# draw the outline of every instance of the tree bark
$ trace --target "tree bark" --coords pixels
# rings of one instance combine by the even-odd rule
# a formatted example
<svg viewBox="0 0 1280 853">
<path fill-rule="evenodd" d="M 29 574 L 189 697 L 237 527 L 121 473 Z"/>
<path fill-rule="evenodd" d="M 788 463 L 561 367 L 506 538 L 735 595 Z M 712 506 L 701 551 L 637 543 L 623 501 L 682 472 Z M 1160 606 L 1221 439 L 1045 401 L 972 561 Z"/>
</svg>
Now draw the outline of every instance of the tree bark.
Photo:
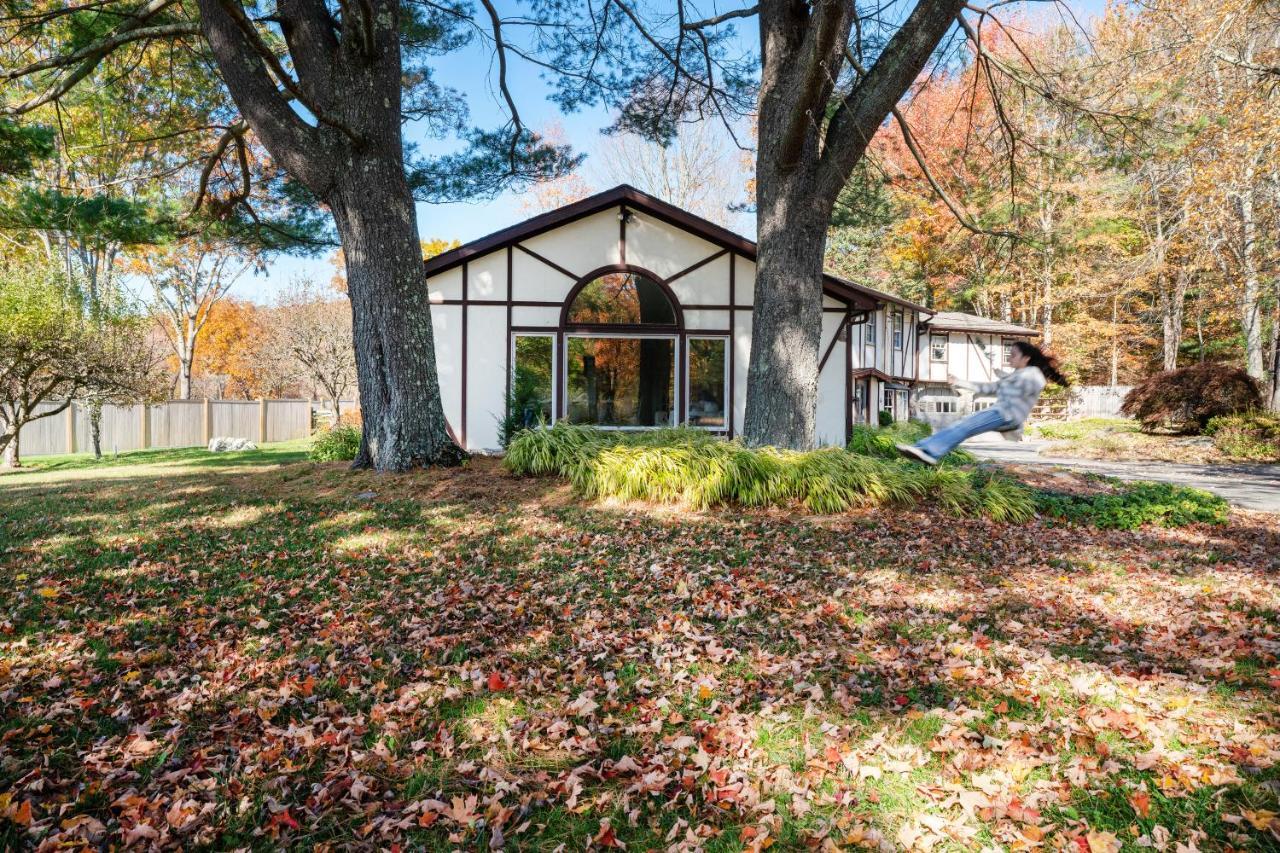
<svg viewBox="0 0 1280 853">
<path fill-rule="evenodd" d="M 315 126 L 306 123 L 277 85 L 281 68 L 268 69 L 270 49 L 246 34 L 244 14 L 235 0 L 199 0 L 202 30 L 230 92 L 246 121 L 276 161 L 330 207 L 342 242 L 353 314 L 353 337 L 363 420 L 361 447 L 352 467 L 398 472 L 429 464 L 457 465 L 467 455 L 450 439 L 440 396 L 430 314 L 413 200 L 404 171 L 400 5 L 398 0 L 370 0 L 345 7 L 339 34 L 323 3 L 280 0 L 276 7 L 297 80 L 285 86 L 315 116 Z"/>
<path fill-rule="evenodd" d="M 1240 220 L 1242 241 L 1240 255 L 1243 283 L 1240 306 L 1242 331 L 1245 341 L 1246 369 L 1250 375 L 1261 381 L 1267 379 L 1263 363 L 1261 298 L 1261 284 L 1257 261 L 1257 225 L 1255 209 L 1254 169 L 1250 166 L 1246 171 L 1246 186 L 1237 198 L 1237 210 Z"/>
<path fill-rule="evenodd" d="M 342 240 L 353 318 L 353 332 L 363 423 L 361 447 L 352 467 L 373 467 L 385 471 L 403 471 L 429 464 L 457 464 L 466 456 L 449 436 L 441 401 L 429 309 L 412 198 L 399 159 L 373 156 L 353 161 L 328 199 Z"/>
<path fill-rule="evenodd" d="M 4 454 L 3 461 L 4 467 L 11 468 L 16 468 L 21 467 L 21 463 L 19 453 L 19 445 L 18 436 L 15 434 L 4 447 Z"/>
<path fill-rule="evenodd" d="M 819 354 L 822 314 L 822 279 L 826 237 L 833 207 L 872 137 L 920 73 L 962 9 L 964 0 L 919 0 L 868 70 L 848 55 L 855 5 L 836 0 L 820 0 L 807 4 L 784 0 L 762 0 L 759 7 L 762 66 L 758 113 L 759 147 L 756 159 L 758 245 L 744 437 L 749 444 L 808 449 L 815 445 Z M 847 91 L 836 93 L 836 83 L 851 64 L 857 77 Z"/>
<path fill-rule="evenodd" d="M 757 207 L 758 247 L 744 435 L 748 444 L 780 446 L 803 450 L 812 448 L 816 440 L 816 416 L 822 321 L 822 261 L 830 209 L 824 209 L 805 175 L 779 175 L 767 168 L 757 170 Z M 762 156 L 764 151 L 762 123 Z"/>
<path fill-rule="evenodd" d="M 1189 285 L 1190 276 L 1183 267 L 1178 269 L 1172 290 L 1164 286 L 1162 274 L 1159 294 L 1162 322 L 1163 346 L 1163 371 L 1171 371 L 1176 369 L 1183 331 L 1186 295 Z"/>
</svg>

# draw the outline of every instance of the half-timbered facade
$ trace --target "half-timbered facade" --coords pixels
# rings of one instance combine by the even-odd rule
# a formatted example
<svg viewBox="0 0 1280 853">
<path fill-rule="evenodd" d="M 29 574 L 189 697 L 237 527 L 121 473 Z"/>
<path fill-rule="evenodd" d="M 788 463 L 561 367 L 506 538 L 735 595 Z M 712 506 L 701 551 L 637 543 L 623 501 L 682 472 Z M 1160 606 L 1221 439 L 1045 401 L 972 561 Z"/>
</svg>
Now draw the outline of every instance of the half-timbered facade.
<svg viewBox="0 0 1280 853">
<path fill-rule="evenodd" d="M 428 260 L 425 266 L 445 413 L 455 437 L 469 450 L 490 450 L 499 447 L 503 415 L 511 409 L 520 423 L 568 421 L 629 430 L 688 423 L 729 437 L 740 433 L 743 424 L 755 281 L 755 243 L 631 187 L 621 186 L 539 216 Z M 885 294 L 825 275 L 817 433 L 821 444 L 843 444 L 853 421 L 854 367 L 892 363 L 896 371 L 914 369 L 914 361 L 891 350 L 896 320 L 879 316 Z M 848 332 L 870 321 L 888 323 L 884 351 Z M 917 324 L 904 316 L 901 321 L 904 348 Z"/>
<path fill-rule="evenodd" d="M 936 426 L 948 423 L 992 404 L 992 399 L 976 398 L 972 393 L 950 387 L 947 382 L 948 375 L 972 382 L 989 382 L 998 379 L 1002 372 L 1010 369 L 1009 360 L 1013 343 L 1019 340 L 1029 340 L 1039 334 L 1036 330 L 1016 324 L 1003 322 L 961 312 L 939 312 L 931 316 L 921 330 L 916 369 L 917 379 L 912 409 L 913 416 Z"/>
<path fill-rule="evenodd" d="M 686 424 L 731 437 L 742 431 L 752 331 L 756 246 L 752 241 L 625 185 L 537 216 L 428 260 L 425 265 L 443 403 L 452 433 L 467 450 L 493 450 L 500 447 L 504 420 L 515 427 L 566 421 L 614 429 L 641 429 Z M 948 335 L 945 357 L 951 372 L 967 378 L 988 378 L 1003 335 L 1035 334 L 1017 327 L 981 331 L 964 326 L 958 315 L 935 314 L 920 304 L 827 274 L 824 278 L 817 426 L 819 444 L 844 444 L 854 422 L 876 423 L 884 410 L 897 420 L 926 415 L 948 374 L 933 350 Z"/>
</svg>

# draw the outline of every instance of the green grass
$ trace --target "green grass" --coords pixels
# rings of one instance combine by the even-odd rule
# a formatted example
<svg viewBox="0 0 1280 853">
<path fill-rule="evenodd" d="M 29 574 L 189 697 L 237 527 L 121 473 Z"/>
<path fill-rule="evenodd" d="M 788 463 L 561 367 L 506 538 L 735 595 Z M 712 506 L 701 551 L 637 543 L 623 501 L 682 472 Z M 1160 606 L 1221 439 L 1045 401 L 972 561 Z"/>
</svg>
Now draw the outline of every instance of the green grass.
<svg viewBox="0 0 1280 853">
<path fill-rule="evenodd" d="M 908 506 L 930 500 L 958 515 L 983 515 L 999 520 L 1026 520 L 1035 508 L 1030 490 L 997 472 L 944 466 L 930 468 L 904 461 L 833 448 L 802 452 L 765 448 L 750 448 L 737 441 L 725 441 L 698 429 L 677 429 L 630 433 L 598 430 L 586 427 L 561 424 L 549 428 L 522 432 L 510 443 L 504 464 L 518 475 L 557 475 L 568 479 L 581 497 L 688 504 L 696 509 L 728 504 L 753 507 L 801 505 L 811 513 L 838 513 L 857 507 L 889 505 Z"/>
<path fill-rule="evenodd" d="M 36 472 L 67 472 L 151 466 L 179 466 L 185 468 L 230 468 L 268 464 L 286 464 L 305 460 L 312 443 L 310 437 L 260 445 L 257 450 L 211 453 L 202 447 L 190 447 L 125 451 L 117 454 L 106 453 L 99 460 L 91 453 L 85 453 L 24 457 L 21 468 L 12 470 L 0 469 L 0 478 Z"/>
<path fill-rule="evenodd" d="M 1201 849 L 1266 849 L 1267 834 L 1226 820 L 1244 809 L 1276 811 L 1275 766 L 1254 744 L 1275 748 L 1274 649 L 1280 588 L 1265 562 L 1267 536 L 1255 518 L 1213 534 L 1220 559 L 1206 566 L 1204 540 L 1149 527 L 1130 534 L 1082 536 L 1072 528 L 939 516 L 938 497 L 816 521 L 747 509 L 695 515 L 571 503 L 554 481 L 512 477 L 487 458 L 460 469 L 385 476 L 306 460 L 304 443 L 239 454 L 149 450 L 92 466 L 77 459 L 0 478 L 0 682 L 14 699 L 0 704 L 0 798 L 0 849 L 70 844 L 80 814 L 110 827 L 96 847 L 118 846 L 124 808 L 140 808 L 155 826 L 195 802 L 201 822 L 181 843 L 204 849 L 379 846 L 431 850 L 487 848 L 501 807 L 507 849 L 587 848 L 607 818 L 628 849 L 665 849 L 693 826 L 706 850 L 746 850 L 763 826 L 777 850 L 811 849 L 858 826 L 889 838 L 931 813 L 975 828 L 977 840 L 1011 838 L 1019 825 L 1000 812 L 967 816 L 936 791 L 979 787 L 976 776 L 999 779 L 1023 747 L 1046 759 L 999 799 L 1036 793 L 1050 849 L 1074 846 L 1079 833 L 1138 822 L 1110 792 L 1172 771 L 1137 768 L 1137 740 L 1083 730 L 1097 709 L 1137 705 L 1145 734 L 1240 771 L 1241 783 L 1211 784 L 1152 803 L 1152 814 L 1182 843 L 1202 828 Z M 981 468 L 906 468 L 962 503 L 993 488 Z M 419 823 L 421 804 L 475 797 L 486 824 Z M 816 453 L 805 476 L 830 477 L 826 454 L 896 470 L 901 463 L 837 451 Z M 1131 657 L 1053 656 L 1054 648 L 1098 648 L 1127 641 Z M 1066 773 L 1068 755 L 1118 768 L 1098 779 Z M 1115 628 L 1142 619 L 1163 629 L 1148 647 Z M 721 807 L 715 794 L 742 782 L 759 798 Z M 32 832 L 5 816 L 13 802 L 32 804 Z M 565 706 L 589 691 L 600 708 L 580 715 Z M 1103 705 L 1071 686 L 1082 677 L 1096 679 Z M 158 745 L 150 755 L 129 756 L 140 730 Z M 1186 662 L 1225 655 L 1225 668 L 1209 673 Z M 513 679 L 499 692 L 486 684 L 494 671 Z M 942 841 L 934 850 L 976 849 L 977 843 Z M 282 807 L 299 828 L 271 822 Z M 1083 566 L 1125 566 L 1124 571 L 1076 571 Z M 627 757 L 642 771 L 615 769 Z"/>
<path fill-rule="evenodd" d="M 917 421 L 901 421 L 882 427 L 875 427 L 864 424 L 857 424 L 853 426 L 846 448 L 850 452 L 884 459 L 897 460 L 901 456 L 895 445 L 899 443 L 915 443 L 929 436 L 932 431 L 928 424 Z M 967 451 L 957 448 L 947 455 L 943 460 L 949 464 L 966 464 L 974 462 L 975 458 Z"/>
<path fill-rule="evenodd" d="M 1127 433 L 1140 432 L 1140 426 L 1135 422 L 1127 419 L 1107 418 L 1083 418 L 1078 420 L 1050 422 L 1034 425 L 1028 429 L 1031 434 L 1044 439 L 1058 441 L 1078 441 L 1099 433 Z"/>
</svg>

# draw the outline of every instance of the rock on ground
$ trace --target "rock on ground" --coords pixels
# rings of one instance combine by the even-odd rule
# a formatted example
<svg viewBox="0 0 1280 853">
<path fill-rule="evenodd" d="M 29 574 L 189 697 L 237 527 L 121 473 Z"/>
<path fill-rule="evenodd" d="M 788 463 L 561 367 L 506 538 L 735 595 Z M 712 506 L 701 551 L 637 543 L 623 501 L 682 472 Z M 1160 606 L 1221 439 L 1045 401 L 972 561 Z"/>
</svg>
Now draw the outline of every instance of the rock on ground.
<svg viewBox="0 0 1280 853">
<path fill-rule="evenodd" d="M 209 452 L 245 451 L 258 449 L 256 443 L 248 439 L 229 437 L 217 437 L 210 440 L 208 447 Z"/>
</svg>

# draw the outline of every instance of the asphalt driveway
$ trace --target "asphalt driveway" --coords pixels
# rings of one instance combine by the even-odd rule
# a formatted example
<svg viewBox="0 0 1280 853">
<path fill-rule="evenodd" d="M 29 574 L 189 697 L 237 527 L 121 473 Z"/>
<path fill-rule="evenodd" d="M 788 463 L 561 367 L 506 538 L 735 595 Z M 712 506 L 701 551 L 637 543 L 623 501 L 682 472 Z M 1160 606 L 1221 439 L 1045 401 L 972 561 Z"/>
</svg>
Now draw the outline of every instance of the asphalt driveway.
<svg viewBox="0 0 1280 853">
<path fill-rule="evenodd" d="M 997 437 L 983 435 L 966 442 L 963 446 L 977 457 L 1010 463 L 1054 465 L 1076 470 L 1093 472 L 1122 479 L 1160 481 L 1201 488 L 1219 495 L 1235 506 L 1267 512 L 1280 513 L 1280 465 L 1195 465 L 1158 462 L 1118 462 L 1043 456 L 1040 451 L 1049 443 L 1030 439 L 1019 442 L 1006 442 Z"/>
</svg>

